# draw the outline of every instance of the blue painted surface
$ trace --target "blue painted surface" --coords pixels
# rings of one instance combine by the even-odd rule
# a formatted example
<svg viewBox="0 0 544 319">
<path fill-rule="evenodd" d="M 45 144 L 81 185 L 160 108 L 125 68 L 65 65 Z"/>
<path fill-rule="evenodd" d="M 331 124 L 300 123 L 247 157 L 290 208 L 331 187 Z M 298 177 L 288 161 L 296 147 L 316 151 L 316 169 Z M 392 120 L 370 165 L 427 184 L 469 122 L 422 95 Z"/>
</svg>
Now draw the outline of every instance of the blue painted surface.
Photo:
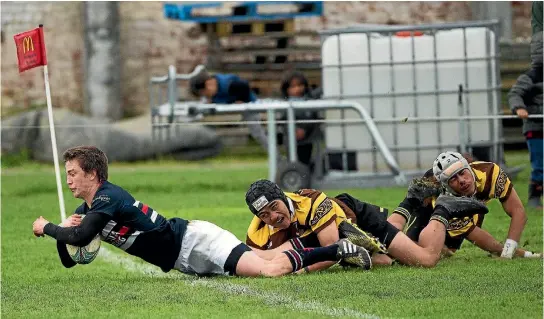
<svg viewBox="0 0 544 319">
<path fill-rule="evenodd" d="M 167 3 L 163 5 L 164 16 L 169 19 L 191 22 L 206 23 L 213 23 L 225 21 L 230 22 L 255 21 L 266 20 L 275 20 L 288 19 L 297 17 L 318 16 L 323 16 L 323 1 L 265 1 L 261 2 L 254 1 L 240 2 L 239 7 L 246 7 L 246 14 L 237 16 L 230 15 L 216 16 L 192 16 L 193 9 L 200 8 L 210 8 L 223 6 L 223 2 L 204 2 L 188 4 L 181 4 Z M 259 14 L 257 8 L 260 5 L 270 6 L 276 4 L 280 5 L 295 4 L 313 4 L 312 10 L 308 12 L 303 12 Z"/>
</svg>

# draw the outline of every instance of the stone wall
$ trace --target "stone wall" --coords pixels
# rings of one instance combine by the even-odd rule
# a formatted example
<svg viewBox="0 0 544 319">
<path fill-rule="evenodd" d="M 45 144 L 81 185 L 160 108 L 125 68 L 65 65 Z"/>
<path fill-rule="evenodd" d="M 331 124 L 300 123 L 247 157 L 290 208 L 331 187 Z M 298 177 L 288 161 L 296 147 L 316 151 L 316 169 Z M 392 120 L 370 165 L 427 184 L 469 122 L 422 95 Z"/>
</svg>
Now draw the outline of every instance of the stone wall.
<svg viewBox="0 0 544 319">
<path fill-rule="evenodd" d="M 1 2 L 2 41 L 1 45 L 2 99 L 2 114 L 46 104 L 42 69 L 33 69 L 22 74 L 18 73 L 13 35 L 32 28 L 40 23 L 44 23 L 48 57 L 53 107 L 61 107 L 83 112 L 84 55 L 82 2 Z M 149 108 L 149 78 L 166 74 L 168 65 L 174 64 L 180 72 L 190 72 L 197 64 L 205 62 L 207 41 L 205 36 L 194 32 L 194 24 L 164 19 L 162 2 L 119 2 L 121 40 L 120 51 L 122 63 L 122 103 L 125 117 L 140 114 Z M 397 24 L 410 24 L 468 20 L 472 18 L 469 2 L 325 2 L 324 17 L 301 18 L 296 20 L 296 30 L 315 30 L 352 25 L 358 23 Z M 530 2 L 513 2 L 513 37 L 523 37 L 530 34 Z"/>
<path fill-rule="evenodd" d="M 78 111 L 83 111 L 82 101 L 84 76 L 83 71 L 83 51 L 84 45 L 82 36 L 83 28 L 81 17 L 82 2 L 2 2 L 0 7 L 2 28 L 1 59 L 2 115 L 8 112 L 14 107 L 24 109 L 39 105 L 45 105 L 46 103 L 42 68 L 36 68 L 19 74 L 17 64 L 16 52 L 13 35 L 37 27 L 40 23 L 44 24 L 45 38 L 49 68 L 50 85 L 52 94 L 52 104 L 57 107 L 66 107 Z"/>
</svg>

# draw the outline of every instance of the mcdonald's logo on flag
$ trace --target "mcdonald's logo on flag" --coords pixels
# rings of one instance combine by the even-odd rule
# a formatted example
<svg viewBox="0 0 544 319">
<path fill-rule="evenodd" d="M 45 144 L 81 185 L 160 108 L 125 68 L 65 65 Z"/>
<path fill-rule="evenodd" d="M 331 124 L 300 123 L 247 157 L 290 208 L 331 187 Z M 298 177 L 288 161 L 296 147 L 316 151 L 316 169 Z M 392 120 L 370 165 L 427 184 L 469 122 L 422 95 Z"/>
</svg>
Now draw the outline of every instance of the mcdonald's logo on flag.
<svg viewBox="0 0 544 319">
<path fill-rule="evenodd" d="M 38 66 L 42 66 L 47 65 L 47 60 L 43 32 L 43 26 L 38 27 L 38 28 L 18 34 L 14 36 L 17 52 L 19 72 L 23 72 Z"/>
</svg>

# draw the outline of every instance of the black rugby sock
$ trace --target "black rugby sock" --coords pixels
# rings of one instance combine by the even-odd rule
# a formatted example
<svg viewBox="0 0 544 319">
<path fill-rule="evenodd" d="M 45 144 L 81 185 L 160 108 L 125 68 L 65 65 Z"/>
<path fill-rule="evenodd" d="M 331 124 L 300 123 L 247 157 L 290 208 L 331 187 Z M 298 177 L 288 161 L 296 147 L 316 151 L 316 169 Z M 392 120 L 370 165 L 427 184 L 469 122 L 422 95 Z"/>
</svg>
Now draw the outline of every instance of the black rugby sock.
<svg viewBox="0 0 544 319">
<path fill-rule="evenodd" d="M 338 244 L 334 244 L 326 247 L 311 248 L 299 249 L 293 249 L 282 252 L 285 253 L 289 259 L 293 267 L 293 273 L 307 266 L 313 265 L 313 264 L 325 261 L 338 261 L 337 256 Z"/>
</svg>

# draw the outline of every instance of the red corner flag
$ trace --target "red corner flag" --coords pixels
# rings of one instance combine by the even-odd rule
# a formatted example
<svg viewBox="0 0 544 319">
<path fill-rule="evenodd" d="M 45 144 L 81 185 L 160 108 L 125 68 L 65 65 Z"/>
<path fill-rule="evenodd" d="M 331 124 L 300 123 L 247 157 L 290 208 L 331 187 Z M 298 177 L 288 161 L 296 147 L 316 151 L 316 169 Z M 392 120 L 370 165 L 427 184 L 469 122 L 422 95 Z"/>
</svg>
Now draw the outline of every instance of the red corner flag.
<svg viewBox="0 0 544 319">
<path fill-rule="evenodd" d="M 47 65 L 47 61 L 46 54 L 43 31 L 43 27 L 41 24 L 38 28 L 15 35 L 14 38 L 17 50 L 19 72 L 23 72 L 38 66 Z"/>
<path fill-rule="evenodd" d="M 66 218 L 60 173 L 56 137 L 55 132 L 50 89 L 45 45 L 44 38 L 43 25 L 40 24 L 38 28 L 15 35 L 14 38 L 16 46 L 18 62 L 19 73 L 39 66 L 43 66 L 44 78 L 44 83 L 46 94 L 46 98 L 50 131 L 51 135 L 52 148 L 55 167 L 55 171 L 60 210 L 62 221 Z"/>
</svg>

